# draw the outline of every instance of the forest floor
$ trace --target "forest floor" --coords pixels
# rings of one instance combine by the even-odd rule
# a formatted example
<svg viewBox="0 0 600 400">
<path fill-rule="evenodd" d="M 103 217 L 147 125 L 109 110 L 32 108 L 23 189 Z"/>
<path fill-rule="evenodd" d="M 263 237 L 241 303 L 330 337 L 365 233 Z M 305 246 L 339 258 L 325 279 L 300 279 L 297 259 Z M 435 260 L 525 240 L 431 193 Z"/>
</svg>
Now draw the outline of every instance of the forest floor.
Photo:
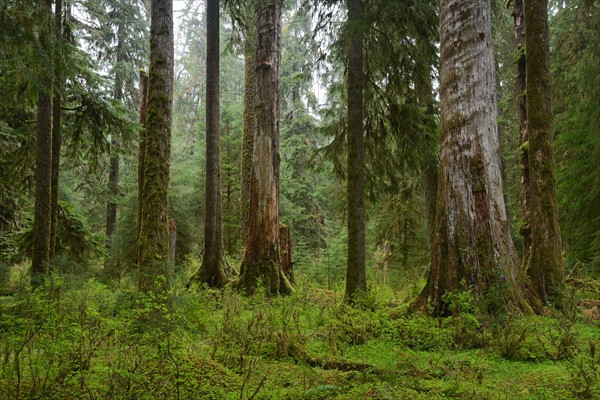
<svg viewBox="0 0 600 400">
<path fill-rule="evenodd" d="M 344 304 L 342 290 L 326 291 L 306 281 L 299 282 L 294 295 L 273 299 L 260 294 L 248 299 L 229 289 L 218 291 L 204 289 L 186 290 L 183 273 L 167 298 L 139 297 L 133 289 L 133 282 L 126 279 L 117 286 L 109 286 L 95 279 L 65 276 L 32 293 L 25 288 L 14 287 L 12 294 L 0 297 L 0 399 L 444 399 L 559 399 L 600 398 L 600 325 L 596 315 L 600 292 L 586 288 L 567 288 L 562 311 L 549 311 L 547 316 L 525 316 L 512 312 L 493 317 L 477 315 L 469 293 L 454 293 L 449 300 L 456 311 L 453 316 L 440 319 L 409 311 L 407 293 L 380 285 L 371 286 L 369 295 L 353 308 Z"/>
</svg>

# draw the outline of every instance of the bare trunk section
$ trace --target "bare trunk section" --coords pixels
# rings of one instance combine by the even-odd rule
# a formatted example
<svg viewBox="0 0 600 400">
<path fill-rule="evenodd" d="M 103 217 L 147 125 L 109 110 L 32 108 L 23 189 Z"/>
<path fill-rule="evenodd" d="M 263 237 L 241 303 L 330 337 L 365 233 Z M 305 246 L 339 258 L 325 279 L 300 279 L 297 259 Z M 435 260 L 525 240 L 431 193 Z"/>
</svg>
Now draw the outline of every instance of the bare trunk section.
<svg viewBox="0 0 600 400">
<path fill-rule="evenodd" d="M 422 303 L 429 297 L 436 314 L 446 314 L 448 310 L 444 295 L 449 292 L 459 290 L 471 290 L 483 307 L 490 311 L 516 307 L 525 310 L 530 310 L 517 280 L 517 255 L 509 232 L 502 189 L 501 166 L 496 116 L 495 80 L 491 33 L 490 4 L 485 0 L 442 0 L 440 4 L 441 69 L 440 74 L 441 125 L 442 131 L 435 234 L 432 255 L 432 264 L 428 282 L 420 297 Z"/>
<path fill-rule="evenodd" d="M 531 236 L 531 247 L 528 272 L 542 302 L 547 305 L 548 298 L 556 298 L 559 294 L 559 288 L 564 278 L 564 265 L 562 255 L 562 243 L 558 219 L 552 125 L 550 58 L 547 0 L 526 0 L 524 9 L 526 33 L 527 85 L 526 83 L 529 145 L 529 166 L 531 190 L 530 194 Z"/>
<path fill-rule="evenodd" d="M 61 142 L 61 117 L 62 113 L 61 106 L 61 100 L 63 84 L 62 73 L 62 59 L 63 13 L 62 0 L 56 0 L 55 5 L 54 26 L 55 26 L 54 69 L 55 91 L 52 106 L 52 128 L 51 183 L 51 196 L 50 200 L 51 208 L 51 222 L 50 231 L 49 254 L 50 260 L 54 257 L 56 250 L 58 215 L 58 196 Z"/>
<path fill-rule="evenodd" d="M 358 24 L 362 14 L 362 0 L 348 0 L 348 27 L 350 31 L 350 42 L 348 46 L 347 88 L 348 92 L 347 150 L 347 190 L 348 212 L 348 246 L 345 295 L 348 301 L 352 301 L 352 296 L 359 292 L 366 292 L 365 243 L 364 166 L 363 125 L 363 90 L 364 86 L 363 63 L 363 37 Z"/>
<path fill-rule="evenodd" d="M 191 281 L 208 284 L 208 286 L 218 288 L 224 286 L 228 281 L 225 271 L 225 259 L 223 245 L 221 182 L 220 153 L 220 86 L 219 57 L 219 0 L 208 0 L 206 8 L 207 16 L 207 44 L 206 67 L 206 163 L 205 208 L 204 253 L 202 263 L 198 271 L 191 277 Z"/>
<path fill-rule="evenodd" d="M 515 0 L 513 15 L 514 21 L 515 44 L 516 50 L 516 84 L 517 112 L 519 132 L 519 145 L 521 176 L 520 185 L 520 189 L 522 216 L 523 220 L 520 226 L 519 230 L 523 240 L 523 254 L 524 266 L 528 262 L 529 258 L 531 243 L 530 197 L 530 179 L 528 153 L 529 155 L 527 127 L 526 80 L 525 34 L 525 24 L 523 12 L 523 0 Z"/>
<path fill-rule="evenodd" d="M 148 115 L 146 120 L 145 141 L 145 153 L 143 161 L 143 188 L 141 194 L 141 220 L 138 247 L 138 291 L 165 291 L 169 288 L 168 275 L 169 251 L 168 210 L 168 197 L 172 116 L 174 44 L 173 35 L 173 0 L 154 0 L 152 4 L 151 17 L 150 65 L 148 87 Z"/>
<path fill-rule="evenodd" d="M 281 47 L 281 0 L 258 0 L 257 5 L 257 36 L 254 132 L 249 223 L 245 252 L 240 271 L 239 288 L 250 294 L 255 292 L 261 279 L 269 294 L 283 294 L 290 293 L 292 289 L 280 266 L 279 227 L 279 114 L 280 110 L 279 99 Z"/>
<path fill-rule="evenodd" d="M 35 195 L 32 262 L 31 273 L 31 283 L 33 287 L 40 286 L 49 274 L 50 239 L 51 227 L 51 197 L 52 163 L 52 77 L 53 71 L 51 51 L 52 47 L 51 13 L 51 1 L 46 1 L 39 5 L 43 8 L 41 13 L 42 17 L 39 35 L 39 39 L 42 47 L 42 68 L 40 72 L 40 80 L 44 87 L 38 94 L 37 109 L 36 169 L 35 180 Z"/>
</svg>

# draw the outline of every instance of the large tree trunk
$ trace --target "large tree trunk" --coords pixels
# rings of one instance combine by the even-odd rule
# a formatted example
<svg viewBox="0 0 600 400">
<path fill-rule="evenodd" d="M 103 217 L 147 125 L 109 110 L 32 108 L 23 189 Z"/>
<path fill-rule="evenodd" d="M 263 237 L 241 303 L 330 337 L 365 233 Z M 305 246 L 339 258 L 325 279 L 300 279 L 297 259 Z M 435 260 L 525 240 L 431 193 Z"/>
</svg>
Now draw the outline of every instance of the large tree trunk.
<svg viewBox="0 0 600 400">
<path fill-rule="evenodd" d="M 198 271 L 192 276 L 191 280 L 201 283 L 205 283 L 212 287 L 223 287 L 227 282 L 227 277 L 225 273 L 225 261 L 223 245 L 221 182 L 220 155 L 220 103 L 219 34 L 220 25 L 219 14 L 219 0 L 208 0 L 206 5 L 207 19 L 206 89 L 206 169 L 205 198 L 205 224 L 204 251 L 202 263 Z"/>
<path fill-rule="evenodd" d="M 530 178 L 529 174 L 527 120 L 526 89 L 526 68 L 525 45 L 525 24 L 523 12 L 523 0 L 515 0 L 513 15 L 516 53 L 517 54 L 516 61 L 517 66 L 516 71 L 516 84 L 517 112 L 519 132 L 519 145 L 521 174 L 520 187 L 521 205 L 523 220 L 520 226 L 519 230 L 523 240 L 523 259 L 526 263 L 529 259 L 531 243 L 530 196 Z"/>
<path fill-rule="evenodd" d="M 243 116 L 243 123 L 241 173 L 240 219 L 241 225 L 241 237 L 244 244 L 247 238 L 250 212 L 250 197 L 252 173 L 252 160 L 254 136 L 254 102 L 256 77 L 255 72 L 256 66 L 255 47 L 255 43 L 251 40 L 250 35 L 254 36 L 252 32 L 248 32 L 245 46 L 244 93 Z"/>
<path fill-rule="evenodd" d="M 348 27 L 350 31 L 350 41 L 348 47 L 347 87 L 348 93 L 347 142 L 347 190 L 348 212 L 348 245 L 346 279 L 346 299 L 352 302 L 352 297 L 357 291 L 366 292 L 365 247 L 365 242 L 364 165 L 363 126 L 363 89 L 364 85 L 363 62 L 363 37 L 358 24 L 362 14 L 362 0 L 348 0 Z"/>
<path fill-rule="evenodd" d="M 51 1 L 44 1 L 38 6 L 42 7 L 39 38 L 42 47 L 43 55 L 42 68 L 40 72 L 40 81 L 44 87 L 39 91 L 37 105 L 37 126 L 35 192 L 33 239 L 32 267 L 31 285 L 36 287 L 42 284 L 49 273 L 50 240 L 51 224 L 51 202 L 52 156 L 52 82 L 51 76 L 53 72 L 51 52 L 52 47 L 51 16 Z"/>
<path fill-rule="evenodd" d="M 168 289 L 169 241 L 168 220 L 168 201 L 173 91 L 173 63 L 174 53 L 173 30 L 173 0 L 154 0 L 152 4 L 151 19 L 151 39 L 148 96 L 148 112 L 145 134 L 146 143 L 143 170 L 143 189 L 141 193 L 141 220 L 138 247 L 138 290 L 143 291 L 163 291 Z"/>
<path fill-rule="evenodd" d="M 138 142 L 138 192 L 137 203 L 136 226 L 136 254 L 139 256 L 137 248 L 137 244 L 139 241 L 142 216 L 142 195 L 144 184 L 144 177 L 145 173 L 144 169 L 145 165 L 146 140 L 146 129 L 145 129 L 148 112 L 148 76 L 145 70 L 140 70 L 140 94 L 139 117 L 139 122 L 141 126 Z"/>
<path fill-rule="evenodd" d="M 490 311 L 515 307 L 525 310 L 530 310 L 522 290 L 518 285 L 517 272 L 518 258 L 509 232 L 502 189 L 501 167 L 496 116 L 495 82 L 491 32 L 490 5 L 487 0 L 442 0 L 440 4 L 441 61 L 440 79 L 441 123 L 442 132 L 435 233 L 431 269 L 427 284 L 421 295 L 421 300 L 430 299 L 436 314 L 444 314 L 449 311 L 443 295 L 458 290 L 471 290 L 476 298 Z"/>
<path fill-rule="evenodd" d="M 63 80 L 61 75 L 62 65 L 63 13 L 62 0 L 56 0 L 55 4 L 54 27 L 55 25 L 54 66 L 55 91 L 52 106 L 52 149 L 51 162 L 52 166 L 51 179 L 51 196 L 50 200 L 51 208 L 51 220 L 49 250 L 49 258 L 52 259 L 55 254 L 56 248 L 58 217 L 58 198 L 59 176 L 61 145 L 61 125 L 62 105 L 61 101 L 63 84 Z"/>
<path fill-rule="evenodd" d="M 525 8 L 527 83 L 526 87 L 529 146 L 529 166 L 531 190 L 530 196 L 531 230 L 531 251 L 528 272 L 543 304 L 547 303 L 547 296 L 556 297 L 564 276 L 564 267 L 562 255 L 562 244 L 558 218 L 556 194 L 555 168 L 553 148 L 552 115 L 551 105 L 550 58 L 547 0 L 525 0 Z"/>
<path fill-rule="evenodd" d="M 249 223 L 245 252 L 240 271 L 239 288 L 248 293 L 253 293 L 257 289 L 258 281 L 262 280 L 269 294 L 285 294 L 291 292 L 291 287 L 280 266 L 279 231 L 279 114 L 280 110 L 279 99 L 281 47 L 281 0 L 258 0 L 257 5 L 257 38 L 254 134 Z"/>
</svg>

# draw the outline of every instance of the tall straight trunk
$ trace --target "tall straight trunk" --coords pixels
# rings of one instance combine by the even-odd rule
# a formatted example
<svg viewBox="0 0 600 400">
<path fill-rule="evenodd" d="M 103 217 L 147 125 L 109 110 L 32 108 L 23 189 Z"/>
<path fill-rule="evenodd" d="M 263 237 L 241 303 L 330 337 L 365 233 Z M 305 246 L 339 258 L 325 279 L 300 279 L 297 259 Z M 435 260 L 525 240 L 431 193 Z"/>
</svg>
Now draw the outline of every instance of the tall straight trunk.
<svg viewBox="0 0 600 400">
<path fill-rule="evenodd" d="M 117 201 L 119 182 L 119 176 L 120 160 L 117 151 L 119 143 L 118 132 L 111 136 L 111 155 L 109 161 L 109 171 L 108 186 L 109 198 L 107 202 L 105 234 L 106 233 L 107 267 L 112 270 L 111 263 L 114 263 L 115 253 L 114 255 L 115 246 L 114 242 L 117 231 Z M 117 32 L 116 63 L 115 84 L 113 98 L 118 101 L 121 101 L 123 97 L 123 78 L 120 65 L 123 61 L 123 37 L 122 28 L 120 25 Z M 109 271 L 109 276 L 116 277 L 116 271 Z"/>
<path fill-rule="evenodd" d="M 515 0 L 513 15 L 516 53 L 516 90 L 519 137 L 520 166 L 521 170 L 520 189 L 522 216 L 523 220 L 519 230 L 523 240 L 523 260 L 528 261 L 530 252 L 531 242 L 530 195 L 530 184 L 529 163 L 528 156 L 529 152 L 528 145 L 527 122 L 526 77 L 525 34 L 525 24 L 523 10 L 523 0 Z"/>
<path fill-rule="evenodd" d="M 524 12 L 526 33 L 527 91 L 527 109 L 529 145 L 529 166 L 531 190 L 530 194 L 531 236 L 531 250 L 528 271 L 542 301 L 546 305 L 549 295 L 552 299 L 559 295 L 558 290 L 564 279 L 564 267 L 562 255 L 562 244 L 558 218 L 556 194 L 555 166 L 553 148 L 550 67 L 550 56 L 547 0 L 526 0 Z"/>
<path fill-rule="evenodd" d="M 52 125 L 51 186 L 51 196 L 50 200 L 51 208 L 51 222 L 50 231 L 49 254 L 50 260 L 54 257 L 56 249 L 58 214 L 58 196 L 61 142 L 61 123 L 62 105 L 61 100 L 63 84 L 62 73 L 62 65 L 63 13 L 62 0 L 56 0 L 55 4 L 54 27 L 55 25 L 54 66 L 54 71 L 55 91 L 52 103 Z"/>
<path fill-rule="evenodd" d="M 241 266 L 239 282 L 239 288 L 248 294 L 256 291 L 260 279 L 270 294 L 288 294 L 292 289 L 280 266 L 279 231 L 279 120 L 280 106 L 279 102 L 281 47 L 281 0 L 258 0 L 257 5 L 257 33 L 255 103 L 254 130 L 249 224 L 244 256 Z"/>
<path fill-rule="evenodd" d="M 444 314 L 450 311 L 443 295 L 456 290 L 471 290 L 482 306 L 491 312 L 503 309 L 517 307 L 523 310 L 531 310 L 518 283 L 517 274 L 518 258 L 509 232 L 504 202 L 496 111 L 494 60 L 492 48 L 490 4 L 488 0 L 441 0 L 440 7 L 441 67 L 440 71 L 441 133 L 441 148 L 438 184 L 436 223 L 432 253 L 432 264 L 427 284 L 420 297 L 422 304 L 429 297 L 436 314 Z"/>
<path fill-rule="evenodd" d="M 206 5 L 207 21 L 206 87 L 206 164 L 204 254 L 201 266 L 191 280 L 201 283 L 205 283 L 212 287 L 223 287 L 227 282 L 227 277 L 225 273 L 225 262 L 223 244 L 220 154 L 220 103 L 219 32 L 220 27 L 219 12 L 219 0 L 208 0 Z"/>
<path fill-rule="evenodd" d="M 243 122 L 242 149 L 241 172 L 240 219 L 241 221 L 241 236 L 244 244 L 247 238 L 250 210 L 250 197 L 252 173 L 252 161 L 254 134 L 254 102 L 256 77 L 255 72 L 256 67 L 255 44 L 247 37 L 253 33 L 248 31 L 245 48 L 244 85 Z"/>
<path fill-rule="evenodd" d="M 144 170 L 145 162 L 146 140 L 146 129 L 145 129 L 148 112 L 148 76 L 145 70 L 140 70 L 140 94 L 139 117 L 139 121 L 141 128 L 139 133 L 138 146 L 138 192 L 137 203 L 136 226 L 136 246 L 139 241 L 142 216 L 142 195 L 144 184 Z"/>
<path fill-rule="evenodd" d="M 347 190 L 348 212 L 348 245 L 345 294 L 348 301 L 352 301 L 352 297 L 357 291 L 366 292 L 365 247 L 365 215 L 364 192 L 365 178 L 364 165 L 363 124 L 364 113 L 363 98 L 364 79 L 363 68 L 363 36 L 358 24 L 362 14 L 362 0 L 348 0 L 348 27 L 350 31 L 350 41 L 347 49 L 348 53 L 347 82 L 348 111 L 347 122 Z"/>
<path fill-rule="evenodd" d="M 141 219 L 138 246 L 138 291 L 166 291 L 169 286 L 168 278 L 169 264 L 168 197 L 172 116 L 174 43 L 173 36 L 173 0 L 153 0 L 151 14 L 150 64 L 148 90 L 148 113 L 145 132 L 145 155 L 143 161 L 143 188 L 141 194 Z"/>
<path fill-rule="evenodd" d="M 39 5 L 41 9 L 41 16 L 39 38 L 42 49 L 42 66 L 40 72 L 40 81 L 44 87 L 38 93 L 37 110 L 36 166 L 35 182 L 35 195 L 31 283 L 34 287 L 42 285 L 49 272 L 51 217 L 52 147 L 52 78 L 53 71 L 51 50 L 52 46 L 51 11 L 51 1 L 41 1 Z"/>
</svg>

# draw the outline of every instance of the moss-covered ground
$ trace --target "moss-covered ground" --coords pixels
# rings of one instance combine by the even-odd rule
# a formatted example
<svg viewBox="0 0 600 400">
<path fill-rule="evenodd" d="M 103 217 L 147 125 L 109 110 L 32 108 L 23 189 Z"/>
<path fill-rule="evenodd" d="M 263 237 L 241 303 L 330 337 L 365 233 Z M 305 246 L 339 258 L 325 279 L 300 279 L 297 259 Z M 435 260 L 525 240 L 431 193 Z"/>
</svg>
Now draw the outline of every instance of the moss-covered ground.
<svg viewBox="0 0 600 400">
<path fill-rule="evenodd" d="M 578 307 L 580 292 L 566 288 L 568 295 L 561 310 L 548 310 L 547 316 L 524 316 L 515 312 L 492 317 L 478 314 L 466 292 L 453 295 L 455 315 L 441 319 L 409 311 L 406 293 L 383 286 L 372 286 L 369 294 L 352 308 L 344 304 L 342 291 L 327 291 L 301 280 L 292 296 L 270 297 L 260 293 L 249 299 L 228 288 L 218 292 L 206 289 L 186 290 L 183 273 L 165 300 L 136 294 L 130 281 L 111 286 L 94 279 L 61 277 L 33 294 L 25 288 L 15 287 L 12 295 L 0 297 L 0 399 L 438 399 L 559 399 L 600 398 L 600 326 Z"/>
</svg>

